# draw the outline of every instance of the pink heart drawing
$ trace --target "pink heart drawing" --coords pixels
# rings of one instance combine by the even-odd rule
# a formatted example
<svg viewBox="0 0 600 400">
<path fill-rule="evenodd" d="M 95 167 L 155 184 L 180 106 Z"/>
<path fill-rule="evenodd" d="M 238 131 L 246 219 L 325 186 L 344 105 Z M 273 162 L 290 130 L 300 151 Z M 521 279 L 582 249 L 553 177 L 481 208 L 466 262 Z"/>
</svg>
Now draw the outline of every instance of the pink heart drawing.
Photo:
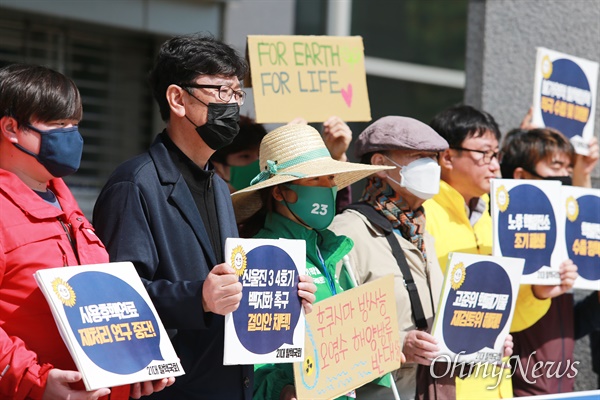
<svg viewBox="0 0 600 400">
<path fill-rule="evenodd" d="M 348 107 L 351 107 L 353 91 L 352 93 L 352 85 L 350 84 L 348 84 L 347 89 L 342 88 L 341 91 L 342 96 Z"/>
</svg>

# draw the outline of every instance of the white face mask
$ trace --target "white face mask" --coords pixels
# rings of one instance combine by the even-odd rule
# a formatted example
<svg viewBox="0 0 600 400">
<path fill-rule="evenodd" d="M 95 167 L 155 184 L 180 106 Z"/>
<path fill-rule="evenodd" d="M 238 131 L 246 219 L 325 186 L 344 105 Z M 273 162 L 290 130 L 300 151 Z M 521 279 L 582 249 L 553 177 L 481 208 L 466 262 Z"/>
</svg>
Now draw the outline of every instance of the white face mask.
<svg viewBox="0 0 600 400">
<path fill-rule="evenodd" d="M 400 169 L 400 174 L 401 182 L 396 181 L 388 173 L 388 179 L 395 183 L 401 187 L 405 187 L 409 192 L 421 199 L 426 200 L 431 198 L 439 192 L 440 184 L 441 169 L 437 162 L 431 158 L 427 157 L 418 159 L 405 166 L 400 165 L 385 155 L 386 158 Z"/>
</svg>

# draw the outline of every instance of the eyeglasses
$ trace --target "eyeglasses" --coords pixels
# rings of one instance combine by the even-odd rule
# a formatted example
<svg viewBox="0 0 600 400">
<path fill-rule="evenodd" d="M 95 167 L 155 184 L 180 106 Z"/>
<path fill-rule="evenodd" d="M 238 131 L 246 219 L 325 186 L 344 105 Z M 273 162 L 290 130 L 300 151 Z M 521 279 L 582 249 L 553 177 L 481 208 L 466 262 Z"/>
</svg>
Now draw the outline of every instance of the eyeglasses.
<svg viewBox="0 0 600 400">
<path fill-rule="evenodd" d="M 218 95 L 219 99 L 225 102 L 230 102 L 231 98 L 234 97 L 236 101 L 240 106 L 244 104 L 246 93 L 241 90 L 235 90 L 229 86 L 225 85 L 217 85 L 201 84 L 187 83 L 189 84 L 178 85 L 182 87 L 195 88 L 218 89 Z"/>
<path fill-rule="evenodd" d="M 456 150 L 457 150 L 473 152 L 479 153 L 483 155 L 481 159 L 486 164 L 490 164 L 493 158 L 495 158 L 498 160 L 499 151 L 487 150 L 487 151 L 471 149 L 460 147 L 451 147 Z"/>
</svg>

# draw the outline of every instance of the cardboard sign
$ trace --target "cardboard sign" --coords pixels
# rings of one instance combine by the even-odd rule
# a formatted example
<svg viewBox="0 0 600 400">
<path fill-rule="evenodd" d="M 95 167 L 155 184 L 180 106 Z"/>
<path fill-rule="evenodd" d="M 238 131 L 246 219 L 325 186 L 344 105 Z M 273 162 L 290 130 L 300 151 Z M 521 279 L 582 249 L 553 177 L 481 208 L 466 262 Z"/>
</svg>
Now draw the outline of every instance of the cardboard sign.
<svg viewBox="0 0 600 400">
<path fill-rule="evenodd" d="M 247 41 L 247 50 L 251 73 L 251 81 L 245 83 L 252 86 L 256 111 L 256 122 L 261 123 L 286 123 L 299 116 L 310 122 L 322 122 L 331 116 L 337 116 L 346 121 L 371 121 L 364 60 L 364 49 L 361 37 L 309 36 L 271 36 L 249 35 Z"/>
<path fill-rule="evenodd" d="M 81 373 L 87 390 L 110 387 L 183 375 L 183 368 L 150 298 L 132 263 L 128 262 L 119 262 L 38 270 L 34 276 L 49 305 L 61 335 L 78 369 Z"/>
<path fill-rule="evenodd" d="M 566 186 L 561 188 L 563 208 L 566 212 L 564 233 L 567 256 L 577 265 L 579 276 L 575 282 L 574 288 L 594 290 L 600 290 L 600 190 Z"/>
<path fill-rule="evenodd" d="M 505 339 L 508 334 L 514 313 L 514 309 L 524 263 L 523 259 L 474 255 L 462 253 L 450 253 L 438 311 L 435 317 L 432 334 L 438 341 L 441 353 L 458 362 L 470 362 L 495 363 L 501 361 Z"/>
<path fill-rule="evenodd" d="M 304 240 L 227 238 L 225 245 L 225 259 L 235 270 L 243 287 L 242 298 L 239 308 L 225 317 L 224 365 L 241 364 L 286 363 L 304 360 L 305 318 L 298 292 L 299 274 L 306 274 L 306 246 Z"/>
<path fill-rule="evenodd" d="M 309 400 L 332 399 L 345 394 L 401 366 L 401 349 L 394 292 L 393 276 L 390 275 L 341 293 L 315 304 L 311 313 L 307 315 L 306 356 L 304 362 L 294 364 L 295 386 L 298 400 Z"/>
<path fill-rule="evenodd" d="M 561 185 L 560 181 L 497 179 L 493 179 L 491 185 L 491 207 L 493 230 L 493 256 L 524 258 L 525 263 L 521 284 L 536 284 L 555 285 L 560 284 L 559 265 L 565 260 L 563 227 L 564 221 L 564 209 L 561 205 Z"/>
<path fill-rule="evenodd" d="M 596 104 L 597 99 L 598 63 L 544 48 L 539 46 L 537 49 L 534 85 L 533 112 L 532 125 L 537 126 L 555 128 L 570 139 L 577 153 L 587 155 L 589 142 L 593 135 Z"/>
</svg>

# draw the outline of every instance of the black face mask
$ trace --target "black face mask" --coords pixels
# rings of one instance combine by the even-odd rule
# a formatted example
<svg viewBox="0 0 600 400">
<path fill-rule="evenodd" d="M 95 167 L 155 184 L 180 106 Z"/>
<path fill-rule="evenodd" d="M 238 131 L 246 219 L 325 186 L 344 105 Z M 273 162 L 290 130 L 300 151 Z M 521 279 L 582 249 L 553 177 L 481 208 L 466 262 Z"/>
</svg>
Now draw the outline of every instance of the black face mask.
<svg viewBox="0 0 600 400">
<path fill-rule="evenodd" d="M 214 150 L 218 150 L 228 145 L 232 142 L 239 132 L 239 106 L 235 103 L 208 103 L 208 116 L 206 124 L 196 127 L 196 130 L 200 136 L 209 147 Z"/>
<path fill-rule="evenodd" d="M 526 170 L 526 171 L 540 179 L 545 180 L 555 180 L 559 181 L 565 186 L 572 186 L 572 180 L 571 176 L 568 175 L 564 176 L 547 176 L 545 177 L 538 174 L 537 172 L 533 171 Z"/>
<path fill-rule="evenodd" d="M 239 105 L 236 103 L 205 103 L 192 94 L 188 92 L 192 97 L 207 107 L 207 122 L 203 125 L 199 126 L 192 122 L 186 114 L 186 118 L 196 127 L 196 131 L 207 145 L 212 149 L 216 151 L 230 144 L 238 134 L 239 130 Z"/>
<path fill-rule="evenodd" d="M 571 176 L 567 175 L 565 176 L 555 176 L 541 177 L 541 179 L 546 180 L 557 180 L 561 182 L 563 186 L 572 186 L 572 180 Z"/>
</svg>

